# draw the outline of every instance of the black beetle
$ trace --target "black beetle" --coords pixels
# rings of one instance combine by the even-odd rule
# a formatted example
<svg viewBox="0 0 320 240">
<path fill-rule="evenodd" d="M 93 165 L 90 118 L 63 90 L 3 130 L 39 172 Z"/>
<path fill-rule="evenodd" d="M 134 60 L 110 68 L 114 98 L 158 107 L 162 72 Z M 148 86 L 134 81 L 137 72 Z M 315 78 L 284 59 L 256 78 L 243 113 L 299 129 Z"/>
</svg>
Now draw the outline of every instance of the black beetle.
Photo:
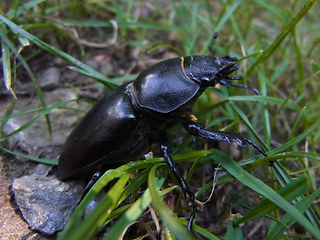
<svg viewBox="0 0 320 240">
<path fill-rule="evenodd" d="M 227 56 L 223 57 L 205 56 L 188 56 L 186 57 L 168 59 L 152 66 L 141 72 L 135 81 L 127 83 L 112 91 L 96 105 L 91 109 L 69 136 L 60 155 L 56 176 L 62 180 L 94 173 L 98 171 L 104 171 L 115 165 L 138 159 L 146 153 L 149 146 L 153 143 L 158 143 L 163 156 L 171 170 L 177 179 L 185 195 L 188 194 L 193 207 L 192 213 L 189 220 L 188 229 L 191 230 L 197 207 L 194 194 L 191 190 L 172 160 L 168 147 L 166 129 L 174 124 L 181 122 L 184 128 L 193 136 L 200 136 L 211 140 L 230 143 L 234 142 L 241 147 L 249 144 L 265 155 L 263 151 L 251 141 L 237 133 L 221 131 L 212 131 L 205 128 L 192 113 L 192 105 L 207 87 L 213 87 L 219 83 L 229 87 L 234 86 L 252 89 L 257 92 L 257 90 L 246 85 L 232 83 L 230 80 L 236 80 L 240 78 L 230 78 L 229 75 L 238 69 L 237 58 Z M 217 37 L 215 33 L 208 48 L 212 53 L 211 42 Z"/>
</svg>

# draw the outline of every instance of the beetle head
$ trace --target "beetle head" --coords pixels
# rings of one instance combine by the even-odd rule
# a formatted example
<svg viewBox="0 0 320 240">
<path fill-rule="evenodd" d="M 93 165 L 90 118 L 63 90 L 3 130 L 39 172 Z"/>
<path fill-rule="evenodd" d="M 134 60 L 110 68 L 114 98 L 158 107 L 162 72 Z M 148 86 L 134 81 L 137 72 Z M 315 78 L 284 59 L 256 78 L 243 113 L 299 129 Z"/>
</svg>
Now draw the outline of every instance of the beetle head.
<svg viewBox="0 0 320 240">
<path fill-rule="evenodd" d="M 234 57 L 227 56 L 223 57 L 220 57 L 216 58 L 216 60 L 222 68 L 221 67 L 215 78 L 214 84 L 221 82 L 219 81 L 227 77 L 232 73 L 237 70 L 238 70 L 238 65 L 236 62 L 238 59 Z"/>
<path fill-rule="evenodd" d="M 236 64 L 237 58 L 227 56 L 223 57 L 203 56 L 192 56 L 184 58 L 184 72 L 188 78 L 199 83 L 200 85 L 205 87 L 208 86 L 214 86 L 233 72 L 238 70 L 238 64 Z"/>
</svg>

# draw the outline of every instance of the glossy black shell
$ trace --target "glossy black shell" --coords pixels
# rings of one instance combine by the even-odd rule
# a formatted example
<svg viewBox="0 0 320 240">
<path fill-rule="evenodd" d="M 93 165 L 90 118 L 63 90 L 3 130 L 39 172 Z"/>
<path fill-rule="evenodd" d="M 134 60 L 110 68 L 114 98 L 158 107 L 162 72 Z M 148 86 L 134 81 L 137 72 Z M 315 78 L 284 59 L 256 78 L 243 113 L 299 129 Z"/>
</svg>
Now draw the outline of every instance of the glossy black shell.
<svg viewBox="0 0 320 240">
<path fill-rule="evenodd" d="M 61 179 L 73 177 L 89 176 L 98 171 L 104 171 L 116 165 L 138 159 L 145 154 L 149 146 L 154 142 L 160 142 L 157 136 L 166 131 L 169 126 L 178 122 L 184 118 L 192 115 L 191 109 L 194 102 L 206 87 L 212 86 L 238 68 L 234 63 L 236 59 L 228 57 L 216 58 L 212 56 L 188 56 L 190 57 L 168 59 L 152 66 L 141 73 L 134 82 L 127 83 L 112 91 L 93 108 L 88 113 L 67 139 L 60 156 L 56 176 Z"/>
<path fill-rule="evenodd" d="M 129 90 L 131 87 L 131 83 L 128 83 L 111 92 L 88 112 L 86 116 L 82 119 L 80 123 L 72 132 L 67 139 L 59 158 L 59 162 L 56 176 L 61 179 L 65 179 L 76 176 L 90 177 L 94 172 L 109 168 L 111 166 L 137 159 L 140 155 L 150 144 L 145 131 L 149 131 L 148 121 L 143 117 L 138 114 L 132 104 L 130 97 Z"/>
<path fill-rule="evenodd" d="M 168 113 L 173 111 L 186 103 L 196 95 L 200 88 L 200 84 L 186 77 L 181 67 L 181 58 L 174 58 L 166 60 L 154 65 L 140 73 L 135 82 L 134 83 L 135 95 L 140 106 L 160 113 Z"/>
</svg>

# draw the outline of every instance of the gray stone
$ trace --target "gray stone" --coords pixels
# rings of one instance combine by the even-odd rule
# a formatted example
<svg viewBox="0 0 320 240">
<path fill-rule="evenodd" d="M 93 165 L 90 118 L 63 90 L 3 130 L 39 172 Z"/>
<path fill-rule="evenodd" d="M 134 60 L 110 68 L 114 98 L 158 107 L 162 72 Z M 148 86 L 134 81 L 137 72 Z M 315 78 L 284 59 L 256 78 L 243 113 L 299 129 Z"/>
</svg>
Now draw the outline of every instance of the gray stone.
<svg viewBox="0 0 320 240">
<path fill-rule="evenodd" d="M 23 176 L 14 180 L 12 187 L 12 191 L 16 202 L 21 212 L 23 217 L 28 224 L 31 230 L 38 231 L 46 235 L 50 235 L 63 230 L 70 216 L 76 207 L 82 193 L 84 185 L 81 183 L 73 181 L 63 182 L 52 176 L 47 176 L 35 174 L 30 174 L 32 175 Z"/>
<path fill-rule="evenodd" d="M 49 174 L 47 173 L 51 170 L 52 166 L 51 165 L 43 164 L 38 164 L 34 169 L 34 173 L 40 175 L 44 175 Z"/>
<path fill-rule="evenodd" d="M 8 139 L 9 143 L 12 145 L 18 146 L 25 151 L 33 155 L 38 155 L 38 148 L 45 147 L 49 149 L 53 146 L 60 146 L 64 144 L 65 140 L 71 131 L 81 119 L 83 115 L 76 111 L 70 111 L 69 109 L 57 108 L 51 111 L 49 115 L 51 121 L 52 135 L 49 134 L 46 119 L 43 117 L 24 130 L 13 136 Z M 59 102 L 77 98 L 77 95 L 69 89 L 57 89 L 49 93 L 45 92 L 44 94 L 45 100 L 48 106 L 53 105 Z M 11 118 L 8 120 L 3 131 L 5 134 L 9 134 L 23 126 L 29 121 L 36 116 L 39 112 L 31 114 L 26 114 L 19 117 Z M 15 114 L 26 111 L 26 108 L 36 108 L 41 106 L 37 97 L 31 101 L 28 102 L 28 106 L 26 106 L 24 101 L 21 100 L 16 106 L 14 113 Z M 79 108 L 86 111 L 92 106 L 82 101 L 80 102 L 72 102 L 65 106 L 72 108 Z"/>
<path fill-rule="evenodd" d="M 57 69 L 59 68 L 51 67 L 44 70 L 37 76 L 39 83 L 39 85 L 42 89 L 47 90 L 51 90 L 57 87 L 59 83 L 60 75 L 60 71 Z"/>
</svg>

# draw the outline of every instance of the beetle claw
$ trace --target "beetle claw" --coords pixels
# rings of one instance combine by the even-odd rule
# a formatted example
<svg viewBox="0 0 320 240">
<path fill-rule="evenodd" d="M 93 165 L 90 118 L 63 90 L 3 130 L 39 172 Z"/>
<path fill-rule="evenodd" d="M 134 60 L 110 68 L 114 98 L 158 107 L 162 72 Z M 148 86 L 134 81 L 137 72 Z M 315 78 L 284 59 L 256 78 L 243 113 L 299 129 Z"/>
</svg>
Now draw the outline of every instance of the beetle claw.
<svg viewBox="0 0 320 240">
<path fill-rule="evenodd" d="M 245 138 L 246 141 L 251 145 L 259 152 L 266 157 L 267 157 L 267 154 L 258 146 L 253 142 L 250 140 Z"/>
</svg>

